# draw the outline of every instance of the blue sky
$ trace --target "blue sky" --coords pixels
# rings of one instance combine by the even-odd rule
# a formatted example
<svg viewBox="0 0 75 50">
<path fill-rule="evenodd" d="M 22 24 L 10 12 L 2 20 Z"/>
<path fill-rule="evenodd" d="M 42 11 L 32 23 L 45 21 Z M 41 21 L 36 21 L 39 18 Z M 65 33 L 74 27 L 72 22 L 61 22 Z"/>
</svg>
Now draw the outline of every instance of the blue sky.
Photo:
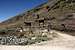
<svg viewBox="0 0 75 50">
<path fill-rule="evenodd" d="M 36 6 L 47 1 L 48 0 L 0 0 L 0 22 L 1 22 L 8 19 L 9 18 L 23 12 Z"/>
</svg>

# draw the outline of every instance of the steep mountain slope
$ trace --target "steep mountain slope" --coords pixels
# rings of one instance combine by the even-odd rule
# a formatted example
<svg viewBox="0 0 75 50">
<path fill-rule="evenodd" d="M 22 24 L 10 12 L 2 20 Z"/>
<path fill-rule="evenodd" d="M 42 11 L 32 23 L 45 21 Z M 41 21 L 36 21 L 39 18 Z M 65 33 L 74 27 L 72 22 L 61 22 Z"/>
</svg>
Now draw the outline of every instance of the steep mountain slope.
<svg viewBox="0 0 75 50">
<path fill-rule="evenodd" d="M 28 11 L 22 14 L 20 14 L 6 21 L 2 22 L 1 26 L 0 27 L 0 28 L 8 30 L 9 29 L 19 30 L 20 28 L 23 32 L 24 30 L 22 29 L 25 29 L 26 32 L 29 28 L 29 32 L 31 29 L 31 32 L 35 32 L 36 30 L 47 29 L 49 32 L 50 29 L 54 29 L 64 31 L 75 31 L 75 21 L 74 23 L 75 19 L 75 6 L 74 8 L 75 4 L 75 1 L 73 0 L 49 0 L 49 2 L 47 2 L 39 6 L 34 8 L 34 9 Z"/>
<path fill-rule="evenodd" d="M 50 0 L 47 2 L 39 6 L 35 7 L 35 8 L 21 14 L 20 14 L 14 17 L 12 17 L 12 18 L 5 21 L 0 24 L 0 44 L 1 44 L 3 45 L 6 44 L 6 45 L 30 45 L 30 44 L 39 43 L 42 41 L 52 40 L 54 38 L 58 37 L 58 35 L 55 33 L 51 31 L 53 29 L 53 30 L 59 30 L 59 31 L 63 31 L 63 32 L 70 32 L 68 34 L 71 33 L 71 35 L 75 35 L 74 33 L 75 33 L 75 0 Z M 72 34 L 72 32 L 74 32 L 73 34 Z"/>
</svg>

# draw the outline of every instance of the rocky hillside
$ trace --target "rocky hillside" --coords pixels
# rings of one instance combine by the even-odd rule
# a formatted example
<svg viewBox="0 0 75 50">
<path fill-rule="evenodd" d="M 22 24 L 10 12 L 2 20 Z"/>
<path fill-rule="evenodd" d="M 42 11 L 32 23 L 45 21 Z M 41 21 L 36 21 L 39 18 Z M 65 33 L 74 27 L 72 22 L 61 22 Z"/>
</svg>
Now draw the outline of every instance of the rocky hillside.
<svg viewBox="0 0 75 50">
<path fill-rule="evenodd" d="M 26 38 L 30 40 L 31 40 L 32 37 L 40 37 L 38 40 L 37 38 L 37 42 L 39 39 L 41 41 L 42 40 L 43 41 L 48 40 L 50 38 L 51 40 L 51 36 L 49 38 L 48 37 L 49 33 L 51 35 L 50 33 L 50 31 L 51 29 L 63 31 L 70 32 L 74 32 L 75 30 L 75 21 L 74 23 L 75 19 L 75 6 L 74 8 L 75 4 L 75 0 L 49 0 L 48 2 L 44 3 L 43 4 L 36 7 L 28 11 L 23 13 L 11 18 L 12 19 L 9 19 L 5 21 L 0 24 L 0 36 L 4 36 L 3 35 L 5 36 L 4 39 L 6 36 L 6 35 L 10 36 L 11 35 L 16 36 L 20 38 L 20 37 L 23 38 L 21 37 Z M 41 38 L 41 40 L 40 39 Z"/>
<path fill-rule="evenodd" d="M 24 14 L 20 14 L 16 16 L 11 18 L 12 19 L 5 20 L 7 21 L 2 22 L 2 24 L 0 24 L 1 25 L 3 26 L 0 26 L 2 28 L 16 28 L 14 29 L 19 28 L 32 28 L 33 31 L 33 27 L 37 29 L 37 26 L 39 30 L 40 28 L 45 29 L 53 29 L 60 30 L 64 30 L 68 31 L 66 30 L 73 31 L 75 30 L 75 21 L 74 23 L 75 19 L 75 6 L 74 8 L 75 4 L 75 1 L 73 0 L 49 0 L 49 2 L 43 3 L 43 4 L 36 7 L 35 8 L 23 13 Z"/>
<path fill-rule="evenodd" d="M 30 30 L 30 27 L 33 33 L 35 31 L 33 30 L 44 29 L 48 29 L 48 31 L 51 29 L 61 30 L 62 31 L 74 31 L 75 29 L 75 21 L 74 23 L 75 19 L 75 6 L 74 8 L 75 4 L 75 1 L 73 0 L 49 0 L 48 2 L 44 3 L 43 4 L 36 7 L 28 11 L 23 13 L 11 18 L 12 19 L 5 20 L 7 21 L 2 22 L 2 24 L 0 24 L 1 25 L 0 28 L 5 29 L 17 29 L 18 31 L 18 27 L 20 29 L 24 29 L 24 27 L 27 31 L 28 27 Z"/>
<path fill-rule="evenodd" d="M 12 17 L 12 18 L 7 20 L 1 23 L 6 27 L 13 27 L 22 26 L 20 25 L 24 26 L 24 25 L 28 26 L 28 25 L 32 27 L 34 26 L 41 27 L 40 24 L 40 23 L 44 26 L 50 26 L 50 28 L 61 30 L 67 29 L 71 30 L 75 30 L 74 28 L 74 24 L 75 12 L 74 14 L 75 10 L 75 6 L 74 8 L 75 4 L 75 1 L 73 0 L 49 0 L 49 2 L 47 2 L 39 6 L 37 6 L 37 7 L 22 14 L 16 15 L 18 16 Z M 68 22 L 69 21 L 71 22 Z M 39 24 L 36 24 L 37 23 Z"/>
</svg>

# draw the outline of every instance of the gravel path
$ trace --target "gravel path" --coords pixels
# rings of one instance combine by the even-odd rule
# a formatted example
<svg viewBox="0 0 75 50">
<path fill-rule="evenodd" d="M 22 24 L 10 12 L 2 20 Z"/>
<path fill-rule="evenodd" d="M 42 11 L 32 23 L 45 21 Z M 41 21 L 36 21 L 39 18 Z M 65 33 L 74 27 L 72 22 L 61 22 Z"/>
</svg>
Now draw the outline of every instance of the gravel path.
<svg viewBox="0 0 75 50">
<path fill-rule="evenodd" d="M 50 41 L 48 45 L 55 46 L 62 46 L 70 48 L 75 48 L 75 37 L 70 35 L 66 34 L 60 32 L 54 31 L 55 32 L 59 35 L 59 37 L 54 39 L 55 40 Z"/>
</svg>

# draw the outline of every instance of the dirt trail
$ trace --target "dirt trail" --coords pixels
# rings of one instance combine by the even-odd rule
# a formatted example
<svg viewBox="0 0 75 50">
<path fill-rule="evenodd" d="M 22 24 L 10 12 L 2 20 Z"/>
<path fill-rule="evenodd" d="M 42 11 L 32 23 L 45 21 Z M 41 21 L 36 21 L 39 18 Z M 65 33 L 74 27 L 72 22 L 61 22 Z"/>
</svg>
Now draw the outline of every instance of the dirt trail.
<svg viewBox="0 0 75 50">
<path fill-rule="evenodd" d="M 64 33 L 62 33 L 58 31 L 52 30 L 52 32 L 54 32 L 58 34 L 58 37 L 53 39 L 54 40 L 44 42 L 37 44 L 26 46 L 0 46 L 0 50 L 75 50 L 75 37 Z"/>
</svg>

